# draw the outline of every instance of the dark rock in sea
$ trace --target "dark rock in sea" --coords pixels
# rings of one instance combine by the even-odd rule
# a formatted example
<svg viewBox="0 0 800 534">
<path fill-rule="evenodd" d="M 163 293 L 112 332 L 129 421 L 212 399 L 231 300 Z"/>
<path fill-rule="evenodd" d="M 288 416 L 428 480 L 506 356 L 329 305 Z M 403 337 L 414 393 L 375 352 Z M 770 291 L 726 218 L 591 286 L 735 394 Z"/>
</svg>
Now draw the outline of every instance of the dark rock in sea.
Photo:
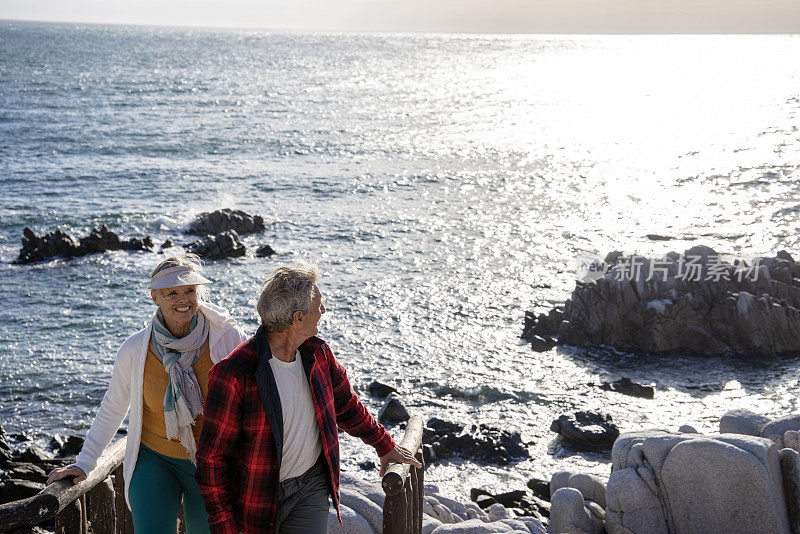
<svg viewBox="0 0 800 534">
<path fill-rule="evenodd" d="M 720 355 L 731 353 L 758 356 L 795 355 L 800 353 L 800 266 L 788 252 L 780 251 L 775 256 L 729 262 L 707 246 L 694 246 L 681 254 L 670 252 L 660 260 L 615 252 L 609 253 L 603 262 L 606 268 L 588 282 L 577 282 L 572 294 L 562 308 L 555 308 L 546 314 L 526 313 L 523 334 L 525 338 L 554 336 L 562 344 L 585 346 L 608 345 L 625 351 L 669 354 Z"/>
<path fill-rule="evenodd" d="M 498 503 L 509 509 L 514 509 L 516 514 L 520 516 L 535 517 L 541 517 L 544 515 L 549 515 L 549 507 L 547 504 L 541 505 L 542 501 L 531 497 L 526 490 L 515 490 L 503 493 L 493 494 L 485 490 L 478 488 L 472 488 L 470 491 L 470 499 L 477 504 L 481 509 L 485 509 L 494 504 Z"/>
<path fill-rule="evenodd" d="M 491 495 L 487 493 L 488 494 L 483 494 L 477 497 L 474 502 L 482 509 L 486 509 L 497 502 Z"/>
<path fill-rule="evenodd" d="M 527 490 L 515 490 L 513 491 L 497 494 L 492 494 L 496 501 L 506 507 L 519 507 L 519 503 L 527 496 Z"/>
<path fill-rule="evenodd" d="M 109 231 L 104 224 L 101 228 L 92 230 L 89 234 L 79 240 L 70 234 L 57 230 L 39 237 L 29 228 L 25 228 L 23 232 L 22 247 L 15 263 L 24 264 L 42 261 L 55 257 L 71 258 L 114 250 L 131 250 L 152 251 L 154 247 L 152 240 L 148 235 L 144 239 L 134 238 L 127 240 L 122 240 L 114 233 Z"/>
<path fill-rule="evenodd" d="M 59 453 L 62 456 L 74 456 L 80 453 L 84 443 L 84 438 L 79 436 L 73 436 L 68 437 L 64 445 L 60 448 Z"/>
<path fill-rule="evenodd" d="M 601 450 L 610 449 L 620 433 L 618 428 L 613 424 L 611 415 L 579 411 L 572 414 L 562 415 L 551 424 L 551 431 L 558 433 L 567 445 L 576 450 Z"/>
<path fill-rule="evenodd" d="M 396 393 L 392 393 L 387 396 L 379 413 L 379 419 L 381 422 L 396 423 L 407 421 L 410 417 L 409 413 L 402 403 L 399 397 Z"/>
<path fill-rule="evenodd" d="M 626 395 L 641 398 L 653 399 L 655 390 L 652 386 L 646 386 L 633 382 L 628 377 L 623 377 L 620 379 L 611 383 L 607 382 L 603 382 L 600 386 L 600 389 L 616 392 Z"/>
<path fill-rule="evenodd" d="M 550 485 L 549 481 L 548 481 L 534 477 L 527 482 L 527 487 L 532 491 L 533 495 L 546 501 L 550 501 Z"/>
<path fill-rule="evenodd" d="M 257 233 L 265 230 L 265 226 L 262 216 L 252 216 L 240 210 L 222 209 L 209 213 L 202 213 L 190 224 L 187 233 L 198 235 L 214 235 L 229 231 L 233 231 L 240 235 L 251 233 Z"/>
<path fill-rule="evenodd" d="M 374 461 L 370 460 L 367 460 L 362 462 L 358 463 L 358 466 L 363 470 L 375 470 L 377 466 L 376 465 Z"/>
<path fill-rule="evenodd" d="M 32 440 L 32 437 L 27 434 L 25 432 L 12 434 L 9 437 L 15 440 L 19 443 L 21 443 L 28 442 Z"/>
<path fill-rule="evenodd" d="M 12 462 L 6 469 L 9 474 L 9 478 L 21 480 L 26 480 L 39 483 L 45 483 L 47 479 L 47 475 L 44 469 L 32 463 L 24 462 Z"/>
<path fill-rule="evenodd" d="M 536 336 L 546 339 L 558 334 L 559 328 L 563 318 L 563 310 L 557 308 L 553 308 L 546 314 L 537 315 L 529 311 L 525 312 L 522 338 L 531 340 Z"/>
<path fill-rule="evenodd" d="M 10 448 L 6 448 L 0 447 L 0 468 L 5 468 L 13 461 L 13 457 Z M 4 441 L 0 441 L 0 442 L 8 446 Z"/>
<path fill-rule="evenodd" d="M 483 489 L 479 488 L 470 488 L 470 500 L 475 503 L 480 496 L 491 496 L 491 493 Z"/>
<path fill-rule="evenodd" d="M 196 254 L 202 258 L 207 259 L 222 259 L 236 257 L 243 257 L 246 253 L 246 247 L 242 244 L 236 231 L 232 230 L 228 230 L 218 234 L 209 236 L 183 246 L 189 252 Z"/>
<path fill-rule="evenodd" d="M 426 466 L 437 460 L 438 458 L 432 445 L 428 444 L 425 444 L 422 446 L 423 460 Z"/>
<path fill-rule="evenodd" d="M 4 481 L 0 486 L 0 502 L 10 502 L 35 496 L 37 494 L 45 488 L 45 484 L 34 482 L 27 480 L 11 479 Z"/>
<path fill-rule="evenodd" d="M 50 459 L 49 455 L 42 449 L 35 446 L 26 448 L 18 457 L 18 460 L 22 462 L 27 462 L 36 464 L 40 464 Z"/>
<path fill-rule="evenodd" d="M 167 238 L 161 246 L 162 251 L 164 249 L 172 248 L 174 245 L 172 241 L 173 240 L 168 239 Z"/>
<path fill-rule="evenodd" d="M 551 349 L 557 345 L 557 341 L 553 338 L 549 337 L 542 337 L 534 334 L 527 338 L 530 341 L 532 349 L 537 352 L 545 352 Z"/>
<path fill-rule="evenodd" d="M 668 241 L 674 239 L 673 237 L 656 234 L 647 234 L 646 236 L 649 240 L 654 241 Z"/>
<path fill-rule="evenodd" d="M 269 245 L 263 245 L 256 250 L 256 257 L 269 257 L 275 254 L 277 252 Z"/>
<path fill-rule="evenodd" d="M 468 429 L 461 425 L 436 418 L 431 418 L 427 423 L 423 431 L 423 444 L 431 444 L 437 457 L 442 458 L 457 456 L 495 464 L 506 465 L 514 461 L 529 457 L 529 452 L 522 442 L 519 432 L 514 433 L 483 425 L 473 425 Z"/>
<path fill-rule="evenodd" d="M 56 453 L 59 453 L 66 442 L 65 438 L 59 434 L 56 434 L 51 437 L 49 444 L 49 448 Z"/>
<path fill-rule="evenodd" d="M 375 397 L 379 398 L 383 398 L 387 396 L 392 393 L 396 393 L 398 391 L 394 387 L 381 383 L 377 381 L 372 381 L 369 385 L 367 389 L 369 394 Z"/>
</svg>

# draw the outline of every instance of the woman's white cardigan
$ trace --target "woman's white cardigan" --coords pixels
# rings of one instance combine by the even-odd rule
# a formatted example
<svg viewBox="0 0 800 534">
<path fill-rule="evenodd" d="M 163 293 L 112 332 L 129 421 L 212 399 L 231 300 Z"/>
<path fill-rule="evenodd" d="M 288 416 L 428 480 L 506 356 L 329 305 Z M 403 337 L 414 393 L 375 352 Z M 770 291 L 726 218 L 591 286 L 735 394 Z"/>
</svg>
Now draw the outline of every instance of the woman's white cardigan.
<svg viewBox="0 0 800 534">
<path fill-rule="evenodd" d="M 148 346 L 151 336 L 151 323 L 145 328 L 130 336 L 119 349 L 115 361 L 111 382 L 93 422 L 87 434 L 84 445 L 74 464 L 88 475 L 96 466 L 98 459 L 116 433 L 130 408 L 126 448 L 123 464 L 123 471 L 126 503 L 130 506 L 128 499 L 129 485 L 137 460 L 140 445 L 142 421 L 142 386 L 144 369 Z M 244 332 L 237 326 L 225 309 L 206 303 L 199 303 L 199 308 L 210 323 L 209 342 L 211 360 L 215 364 L 228 355 L 237 346 L 246 339 Z"/>
</svg>

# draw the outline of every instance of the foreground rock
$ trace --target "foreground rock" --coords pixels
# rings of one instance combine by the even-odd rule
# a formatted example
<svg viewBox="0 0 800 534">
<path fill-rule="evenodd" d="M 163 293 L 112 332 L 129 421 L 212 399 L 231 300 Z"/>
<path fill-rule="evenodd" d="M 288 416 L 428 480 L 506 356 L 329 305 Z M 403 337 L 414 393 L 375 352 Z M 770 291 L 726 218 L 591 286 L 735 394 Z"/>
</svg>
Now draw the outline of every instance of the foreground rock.
<svg viewBox="0 0 800 534">
<path fill-rule="evenodd" d="M 184 246 L 187 251 L 196 254 L 202 258 L 207 259 L 224 259 L 228 258 L 241 257 L 246 254 L 246 247 L 242 244 L 236 231 L 229 230 L 218 234 L 206 237 L 202 239 L 188 244 Z"/>
<path fill-rule="evenodd" d="M 210 213 L 206 212 L 200 214 L 195 220 L 190 223 L 186 233 L 198 235 L 215 235 L 229 231 L 233 231 L 240 235 L 265 231 L 264 219 L 260 216 L 252 216 L 240 210 L 222 209 Z"/>
<path fill-rule="evenodd" d="M 635 534 L 679 532 L 694 533 L 727 533 L 734 532 L 791 534 L 779 450 L 769 439 L 740 435 L 697 436 L 651 431 L 626 434 L 620 437 L 612 451 L 612 473 L 606 489 L 606 528 L 611 531 L 620 526 Z"/>
<path fill-rule="evenodd" d="M 92 230 L 87 236 L 79 239 L 67 233 L 57 230 L 39 237 L 31 229 L 26 227 L 23 232 L 22 247 L 15 263 L 20 264 L 25 264 L 43 261 L 56 257 L 70 258 L 116 250 L 154 251 L 154 245 L 149 235 L 142 239 L 134 238 L 122 241 L 115 233 L 109 231 L 104 224 L 101 228 Z"/>
<path fill-rule="evenodd" d="M 484 510 L 474 503 L 462 503 L 441 495 L 437 487 L 432 485 L 426 485 L 423 503 L 423 534 L 484 534 L 503 533 L 526 534 L 546 534 L 546 529 L 543 521 L 534 517 L 520 516 L 496 502 Z M 329 512 L 328 534 L 377 534 L 383 531 L 382 524 L 382 512 L 384 500 L 384 493 L 378 482 L 362 481 L 343 471 L 341 489 L 341 507 L 342 525 L 340 525 L 335 512 L 332 508 Z"/>
<path fill-rule="evenodd" d="M 542 345 L 542 340 L 557 339 L 559 343 L 582 346 L 609 345 L 623 350 L 657 353 L 684 353 L 700 355 L 719 355 L 730 352 L 757 355 L 796 354 L 800 349 L 800 267 L 785 250 L 770 258 L 760 258 L 751 265 L 726 263 L 709 247 L 695 246 L 681 255 L 671 252 L 659 262 L 640 256 L 624 256 L 619 252 L 612 252 L 605 259 L 603 270 L 588 282 L 579 282 L 564 306 L 543 314 L 527 313 L 523 336 Z"/>
<path fill-rule="evenodd" d="M 610 415 L 579 411 L 572 414 L 562 415 L 552 423 L 551 430 L 559 435 L 569 447 L 578 450 L 597 450 L 610 449 L 621 432 L 614 424 Z"/>
<path fill-rule="evenodd" d="M 444 458 L 454 456 L 473 459 L 484 462 L 506 465 L 514 461 L 529 458 L 529 452 L 524 445 L 518 432 L 510 432 L 483 425 L 473 425 L 468 429 L 462 425 L 445 421 L 437 418 L 431 418 L 427 423 L 423 431 L 423 443 L 431 446 L 437 458 Z"/>
</svg>

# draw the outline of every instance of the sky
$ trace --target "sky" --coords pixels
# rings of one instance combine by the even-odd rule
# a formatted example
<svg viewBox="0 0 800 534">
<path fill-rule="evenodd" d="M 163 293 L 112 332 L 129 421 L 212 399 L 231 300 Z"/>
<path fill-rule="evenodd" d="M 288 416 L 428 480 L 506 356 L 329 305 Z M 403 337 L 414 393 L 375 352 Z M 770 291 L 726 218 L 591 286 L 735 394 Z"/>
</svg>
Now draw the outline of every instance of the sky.
<svg viewBox="0 0 800 534">
<path fill-rule="evenodd" d="M 260 28 L 283 30 L 378 31 L 387 32 L 571 33 L 800 33 L 800 0 L 0 0 L 0 19 L 155 25 Z"/>
</svg>

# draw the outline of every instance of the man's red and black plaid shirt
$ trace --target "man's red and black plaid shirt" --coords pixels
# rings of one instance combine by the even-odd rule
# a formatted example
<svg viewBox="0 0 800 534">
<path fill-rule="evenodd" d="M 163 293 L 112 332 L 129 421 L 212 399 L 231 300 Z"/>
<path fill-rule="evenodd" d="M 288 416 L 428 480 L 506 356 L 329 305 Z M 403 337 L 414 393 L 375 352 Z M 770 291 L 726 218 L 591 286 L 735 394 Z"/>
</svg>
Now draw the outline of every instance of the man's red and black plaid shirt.
<svg viewBox="0 0 800 534">
<path fill-rule="evenodd" d="M 197 480 L 209 514 L 209 522 L 212 533 L 256 533 L 273 532 L 276 513 L 280 461 L 283 443 L 282 417 L 277 389 L 268 360 L 272 357 L 263 329 L 259 328 L 258 332 L 212 368 L 203 414 L 203 427 L 197 454 Z M 332 500 L 338 515 L 340 468 L 338 432 L 337 426 L 375 448 L 381 457 L 395 448 L 395 442 L 382 425 L 378 424 L 358 398 L 350 384 L 345 369 L 336 360 L 327 344 L 318 337 L 311 337 L 299 347 L 304 369 L 309 382 L 322 444 L 323 455 L 327 462 Z"/>
</svg>

